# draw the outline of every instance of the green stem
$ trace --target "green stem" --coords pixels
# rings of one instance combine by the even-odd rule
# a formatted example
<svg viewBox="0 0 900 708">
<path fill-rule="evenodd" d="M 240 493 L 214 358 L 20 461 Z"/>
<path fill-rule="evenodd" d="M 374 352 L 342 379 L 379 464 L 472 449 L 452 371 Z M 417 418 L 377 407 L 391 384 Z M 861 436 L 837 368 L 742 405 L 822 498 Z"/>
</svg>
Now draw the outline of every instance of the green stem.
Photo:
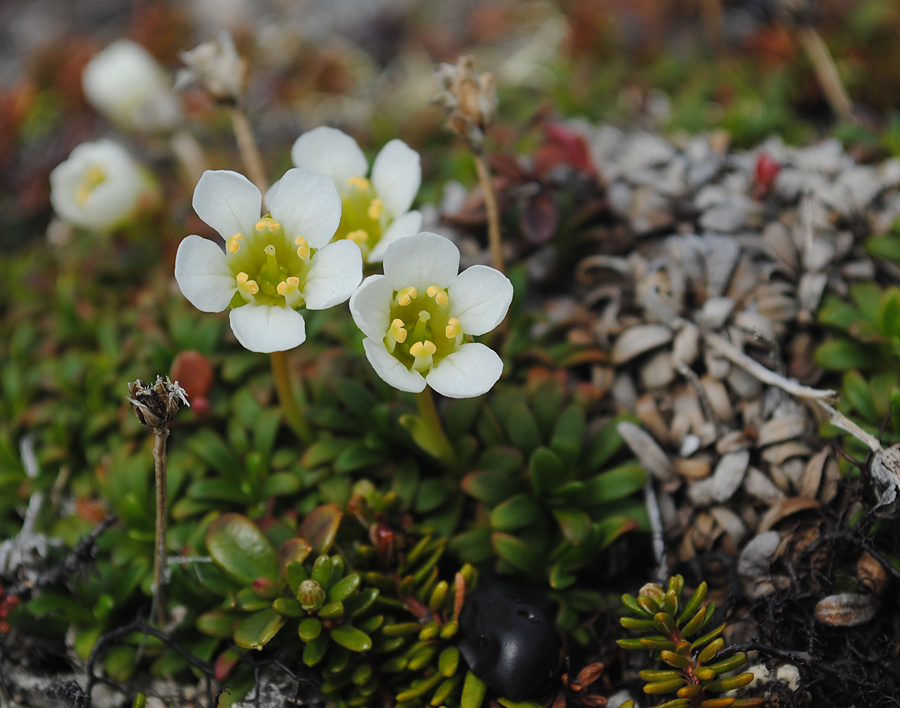
<svg viewBox="0 0 900 708">
<path fill-rule="evenodd" d="M 288 423 L 306 445 L 313 441 L 313 434 L 302 409 L 307 405 L 302 389 L 302 384 L 295 389 L 292 384 L 287 361 L 286 352 L 282 351 L 271 352 L 271 362 L 274 381 L 284 415 Z"/>
<path fill-rule="evenodd" d="M 420 417 L 424 425 L 424 430 L 429 438 L 429 447 L 439 459 L 443 461 L 451 468 L 456 468 L 459 464 L 456 453 L 445 432 L 436 408 L 433 395 L 431 390 L 427 385 L 424 390 L 415 394 Z"/>
</svg>

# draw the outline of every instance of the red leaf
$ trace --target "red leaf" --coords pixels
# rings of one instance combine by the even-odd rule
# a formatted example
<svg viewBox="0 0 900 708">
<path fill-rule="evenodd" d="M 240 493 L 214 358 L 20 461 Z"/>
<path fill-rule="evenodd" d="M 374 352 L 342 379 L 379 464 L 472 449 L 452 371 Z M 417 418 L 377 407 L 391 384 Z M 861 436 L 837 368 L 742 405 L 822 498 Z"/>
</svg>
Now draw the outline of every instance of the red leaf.
<svg viewBox="0 0 900 708">
<path fill-rule="evenodd" d="M 534 171 L 537 175 L 542 176 L 561 164 L 566 165 L 577 171 L 597 177 L 597 173 L 592 161 L 588 144 L 585 138 L 559 123 L 550 123 L 545 128 L 544 142 L 538 149 L 534 157 Z"/>
<path fill-rule="evenodd" d="M 555 233 L 558 225 L 558 211 L 553 195 L 546 190 L 542 190 L 530 198 L 522 214 L 521 223 L 525 237 L 532 244 L 542 244 L 548 241 Z"/>
<path fill-rule="evenodd" d="M 299 529 L 299 535 L 312 546 L 316 554 L 326 553 L 334 541 L 342 516 L 341 510 L 334 504 L 326 504 L 315 509 L 306 516 Z"/>
<path fill-rule="evenodd" d="M 213 369 L 209 360 L 197 351 L 185 350 L 178 354 L 172 364 L 171 379 L 178 382 L 187 393 L 189 402 L 193 403 L 195 398 L 207 398 L 213 382 Z"/>
<path fill-rule="evenodd" d="M 780 171 L 781 165 L 770 155 L 766 152 L 761 152 L 758 157 L 756 162 L 754 174 L 754 196 L 758 199 L 764 198 L 771 190 L 774 184 L 775 179 Z"/>
</svg>

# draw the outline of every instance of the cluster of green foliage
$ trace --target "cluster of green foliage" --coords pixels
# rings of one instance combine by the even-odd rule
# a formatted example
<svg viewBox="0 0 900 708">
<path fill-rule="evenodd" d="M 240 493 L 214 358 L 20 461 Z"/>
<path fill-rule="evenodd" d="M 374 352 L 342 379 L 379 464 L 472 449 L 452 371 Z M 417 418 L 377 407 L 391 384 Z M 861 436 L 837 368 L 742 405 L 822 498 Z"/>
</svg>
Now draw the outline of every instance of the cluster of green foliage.
<svg viewBox="0 0 900 708">
<path fill-rule="evenodd" d="M 618 640 L 619 646 L 629 651 L 650 650 L 655 659 L 667 665 L 666 669 L 640 671 L 641 678 L 645 681 L 644 692 L 649 695 L 676 694 L 676 698 L 664 702 L 657 708 L 747 708 L 760 705 L 763 699 L 755 698 L 713 697 L 709 695 L 735 690 L 748 684 L 755 678 L 751 672 L 728 676 L 746 663 L 746 656 L 740 652 L 718 661 L 714 661 L 725 643 L 721 636 L 726 626 L 724 622 L 709 631 L 715 612 L 715 602 L 704 603 L 707 591 L 707 583 L 701 583 L 689 599 L 684 600 L 685 581 L 681 575 L 671 576 L 666 589 L 655 583 L 643 585 L 637 597 L 627 594 L 621 598 L 626 615 L 620 620 L 623 627 L 634 632 L 650 635 Z"/>
</svg>

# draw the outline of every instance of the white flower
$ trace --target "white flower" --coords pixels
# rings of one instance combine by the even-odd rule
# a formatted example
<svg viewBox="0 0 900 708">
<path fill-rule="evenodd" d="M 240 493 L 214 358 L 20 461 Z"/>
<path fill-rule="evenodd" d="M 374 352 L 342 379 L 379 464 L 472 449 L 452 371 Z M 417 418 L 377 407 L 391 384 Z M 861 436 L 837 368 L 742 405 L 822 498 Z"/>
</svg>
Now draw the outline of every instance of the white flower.
<svg viewBox="0 0 900 708">
<path fill-rule="evenodd" d="M 176 253 L 175 276 L 181 291 L 193 305 L 204 312 L 219 312 L 231 305 L 230 323 L 237 340 L 250 351 L 267 353 L 291 349 L 305 341 L 305 322 L 297 308 L 325 309 L 346 301 L 362 279 L 362 262 L 359 249 L 347 240 L 328 245 L 341 219 L 341 200 L 329 178 L 307 170 L 293 168 L 286 173 L 271 197 L 269 214 L 260 219 L 261 193 L 246 177 L 231 171 L 206 171 L 194 191 L 193 206 L 199 217 L 225 238 L 225 250 L 213 242 L 193 234 L 183 240 Z"/>
<path fill-rule="evenodd" d="M 202 85 L 212 97 L 219 101 L 228 102 L 236 102 L 241 96 L 247 69 L 246 61 L 238 55 L 231 33 L 227 30 L 222 30 L 213 38 L 207 40 L 192 50 L 180 53 L 180 57 L 187 67 L 177 73 L 176 90 L 194 83 Z"/>
<path fill-rule="evenodd" d="M 85 67 L 82 76 L 83 90 L 88 101 L 98 110 L 125 128 L 149 131 L 165 131 L 173 129 L 180 120 L 180 106 L 172 90 L 172 83 L 169 76 L 149 53 L 141 46 L 129 40 L 117 40 L 93 57 Z"/>
<path fill-rule="evenodd" d="M 155 197 L 155 185 L 123 146 L 110 140 L 100 140 L 92 143 L 83 143 L 74 149 L 67 160 L 56 167 L 50 174 L 51 193 L 50 197 L 52 205 L 58 216 L 73 225 L 104 232 L 122 224 L 132 216 L 143 203 L 152 201 Z"/>
<path fill-rule="evenodd" d="M 501 272 L 487 266 L 475 265 L 459 274 L 459 251 L 454 244 L 442 236 L 426 232 L 394 242 L 384 254 L 384 275 L 369 276 L 350 299 L 350 309 L 355 322 L 365 335 L 363 343 L 367 357 L 379 376 L 393 386 L 403 391 L 420 392 L 428 385 L 442 395 L 454 398 L 473 397 L 487 392 L 501 376 L 503 364 L 499 356 L 487 346 L 469 341 L 469 335 L 481 335 L 495 328 L 505 317 L 513 296 L 513 286 Z"/>
<path fill-rule="evenodd" d="M 408 211 L 421 185 L 420 155 L 401 140 L 395 139 L 387 143 L 376 157 L 368 179 L 368 161 L 354 139 L 341 131 L 330 127 L 319 127 L 300 136 L 293 145 L 291 155 L 295 166 L 314 170 L 332 178 L 341 196 L 343 207 L 342 218 L 335 239 L 347 238 L 358 244 L 366 262 L 380 262 L 388 246 L 396 240 L 417 234 L 423 224 L 420 211 Z"/>
</svg>

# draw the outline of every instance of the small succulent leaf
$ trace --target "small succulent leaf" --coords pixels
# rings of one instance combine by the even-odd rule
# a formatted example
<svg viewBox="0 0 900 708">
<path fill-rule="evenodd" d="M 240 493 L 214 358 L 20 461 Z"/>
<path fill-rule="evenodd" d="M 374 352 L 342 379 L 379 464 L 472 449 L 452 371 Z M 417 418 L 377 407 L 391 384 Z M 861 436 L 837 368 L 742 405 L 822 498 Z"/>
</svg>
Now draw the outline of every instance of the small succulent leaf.
<svg viewBox="0 0 900 708">
<path fill-rule="evenodd" d="M 542 437 L 537 421 L 532 412 L 523 401 L 512 406 L 506 424 L 507 433 L 512 444 L 526 455 L 530 455 L 541 443 Z"/>
<path fill-rule="evenodd" d="M 592 524 L 590 516 L 584 511 L 576 509 L 554 509 L 552 512 L 560 528 L 565 539 L 572 545 L 577 546 L 581 544 L 591 536 L 592 528 Z"/>
<path fill-rule="evenodd" d="M 681 612 L 677 618 L 677 622 L 680 626 L 697 612 L 706 596 L 708 591 L 707 583 L 704 580 L 696 589 L 688 602 L 684 606 Z"/>
<path fill-rule="evenodd" d="M 692 651 L 693 651 L 707 644 L 717 638 L 724 630 L 725 624 L 723 623 L 711 631 L 692 642 Z M 709 614 L 709 606 L 707 606 L 707 611 Z"/>
<path fill-rule="evenodd" d="M 335 539 L 342 517 L 342 512 L 336 504 L 325 504 L 315 509 L 305 517 L 299 528 L 299 536 L 306 540 L 318 555 L 327 553 Z"/>
<path fill-rule="evenodd" d="M 704 684 L 704 688 L 712 692 L 724 692 L 738 689 L 751 683 L 754 678 L 754 674 L 747 672 L 735 676 L 716 680 Z"/>
<path fill-rule="evenodd" d="M 680 698 L 692 698 L 700 694 L 704 687 L 699 684 L 689 684 L 691 685 L 684 686 L 675 693 Z"/>
<path fill-rule="evenodd" d="M 491 536 L 491 541 L 494 551 L 499 558 L 518 570 L 530 574 L 534 574 L 538 572 L 541 566 L 541 555 L 538 550 L 528 543 L 506 533 L 494 532 Z"/>
<path fill-rule="evenodd" d="M 304 643 L 308 643 L 318 638 L 322 631 L 322 624 L 321 620 L 315 617 L 309 617 L 300 622 L 298 630 L 299 637 Z"/>
<path fill-rule="evenodd" d="M 452 677 L 456 672 L 459 665 L 460 652 L 457 646 L 452 645 L 443 649 L 438 659 L 438 671 L 445 677 Z"/>
<path fill-rule="evenodd" d="M 724 641 L 721 637 L 716 639 L 703 649 L 698 656 L 698 661 L 701 663 L 707 663 L 713 658 L 724 645 Z"/>
<path fill-rule="evenodd" d="M 205 539 L 207 548 L 217 567 L 230 578 L 244 585 L 251 585 L 259 576 L 275 580 L 278 575 L 277 555 L 269 540 L 254 523 L 245 517 L 237 514 L 225 514 L 211 523 L 206 532 Z"/>
<path fill-rule="evenodd" d="M 632 631 L 656 631 L 656 626 L 653 619 L 640 619 L 632 617 L 620 617 L 620 622 L 623 627 Z"/>
<path fill-rule="evenodd" d="M 485 471 L 476 471 L 468 474 L 462 479 L 461 486 L 466 494 L 493 507 L 514 495 L 517 489 L 517 485 L 505 472 Z"/>
<path fill-rule="evenodd" d="M 717 674 L 730 672 L 738 668 L 746 662 L 746 656 L 743 652 L 739 652 L 715 664 L 708 665 L 707 668 L 716 672 Z"/>
<path fill-rule="evenodd" d="M 618 424 L 624 421 L 640 424 L 634 415 L 624 415 L 615 417 L 602 426 L 587 445 L 587 469 L 592 472 L 598 470 L 622 449 L 624 445 L 624 440 L 618 432 Z"/>
<path fill-rule="evenodd" d="M 700 704 L 701 708 L 728 708 L 734 705 L 736 699 L 732 698 L 715 698 L 713 699 L 709 699 L 703 700 Z"/>
<path fill-rule="evenodd" d="M 869 254 L 876 257 L 883 258 L 896 262 L 900 262 L 900 238 L 893 235 L 874 236 L 866 241 L 865 247 Z"/>
<path fill-rule="evenodd" d="M 522 453 L 514 447 L 502 445 L 494 445 L 486 449 L 478 458 L 475 469 L 503 473 L 510 477 L 522 468 L 524 457 Z"/>
<path fill-rule="evenodd" d="M 197 629 L 204 634 L 221 639 L 232 639 L 237 620 L 233 614 L 229 614 L 221 610 L 217 609 L 204 613 L 198 617 L 196 623 Z"/>
<path fill-rule="evenodd" d="M 817 348 L 815 355 L 816 363 L 826 370 L 870 369 L 878 366 L 879 358 L 876 352 L 870 347 L 860 343 L 846 339 L 836 339 L 824 343 Z"/>
<path fill-rule="evenodd" d="M 667 612 L 661 612 L 654 615 L 654 623 L 656 630 L 663 634 L 672 634 L 675 628 L 675 622 L 673 617 Z"/>
<path fill-rule="evenodd" d="M 446 679 L 440 684 L 434 693 L 429 704 L 436 708 L 443 705 L 447 702 L 447 698 L 457 689 L 463 677 L 461 675 Z"/>
<path fill-rule="evenodd" d="M 270 609 L 264 609 L 247 617 L 239 623 L 235 630 L 234 640 L 237 645 L 246 649 L 261 649 L 275 636 L 285 623 L 286 619 Z"/>
<path fill-rule="evenodd" d="M 641 679 L 647 682 L 656 682 L 667 681 L 683 677 L 683 675 L 680 671 L 672 670 L 641 670 L 639 676 L 640 674 Z"/>
<path fill-rule="evenodd" d="M 640 639 L 620 639 L 615 643 L 621 648 L 630 651 L 636 651 L 643 650 L 645 647 Z"/>
<path fill-rule="evenodd" d="M 242 584 L 225 575 L 222 571 L 219 570 L 215 563 L 194 563 L 193 567 L 200 583 L 207 589 L 218 595 L 227 596 L 231 593 L 235 593 L 241 588 Z"/>
<path fill-rule="evenodd" d="M 301 562 L 291 561 L 285 566 L 285 576 L 291 591 L 292 595 L 296 596 L 302 582 L 310 578 L 306 569 Z"/>
<path fill-rule="evenodd" d="M 381 591 L 376 588 L 366 588 L 353 594 L 343 601 L 345 610 L 348 616 L 352 618 L 357 618 L 365 614 L 374 604 Z"/>
<path fill-rule="evenodd" d="M 437 672 L 426 678 L 422 679 L 407 690 L 396 695 L 396 702 L 401 703 L 411 701 L 424 695 L 435 688 L 438 684 L 442 682 L 444 678 Z"/>
<path fill-rule="evenodd" d="M 702 607 L 687 624 L 684 625 L 681 632 L 682 637 L 687 638 L 691 637 L 695 633 L 700 630 L 706 618 L 707 607 Z"/>
<path fill-rule="evenodd" d="M 305 616 L 306 612 L 295 598 L 276 598 L 272 603 L 272 609 L 279 615 L 290 618 L 297 618 Z"/>
<path fill-rule="evenodd" d="M 302 658 L 305 665 L 309 667 L 315 666 L 323 659 L 328 647 L 328 635 L 324 633 L 305 645 Z"/>
<path fill-rule="evenodd" d="M 502 698 L 498 698 L 498 703 L 505 708 L 542 708 L 541 704 L 530 701 L 513 701 L 509 699 L 501 697 Z"/>
<path fill-rule="evenodd" d="M 330 439 L 317 441 L 312 444 L 306 449 L 301 458 L 301 463 L 304 468 L 311 470 L 329 463 L 336 458 L 347 446 L 349 442 L 347 438 L 332 438 Z"/>
<path fill-rule="evenodd" d="M 685 669 L 691 664 L 690 660 L 686 657 L 668 650 L 664 650 L 660 652 L 660 657 L 662 661 L 671 666 L 681 669 Z"/>
<path fill-rule="evenodd" d="M 550 447 L 563 461 L 567 466 L 575 463 L 583 448 L 587 425 L 585 419 L 584 411 L 581 406 L 573 404 L 565 408 L 558 418 L 550 443 Z"/>
<path fill-rule="evenodd" d="M 486 689 L 486 685 L 476 676 L 471 671 L 467 671 L 460 700 L 460 708 L 480 708 L 484 700 Z"/>
<path fill-rule="evenodd" d="M 639 640 L 643 647 L 654 651 L 671 650 L 675 650 L 675 642 L 661 637 L 649 637 L 647 638 L 643 638 Z"/>
<path fill-rule="evenodd" d="M 686 680 L 683 678 L 669 680 L 649 683 L 644 685 L 643 690 L 647 695 L 660 695 L 677 691 L 680 688 L 686 684 Z"/>
<path fill-rule="evenodd" d="M 282 543 L 278 550 L 277 557 L 277 563 L 279 571 L 279 579 L 283 580 L 287 578 L 287 564 L 294 563 L 302 564 L 306 560 L 312 549 L 310 545 L 304 538 L 294 537 L 288 539 Z"/>
<path fill-rule="evenodd" d="M 359 653 L 368 651 L 372 649 L 372 639 L 366 634 L 352 625 L 347 624 L 343 624 L 336 627 L 330 631 L 330 638 L 339 645 L 353 652 Z"/>
<path fill-rule="evenodd" d="M 530 494 L 519 494 L 505 501 L 493 509 L 490 518 L 492 528 L 499 531 L 511 531 L 535 524 L 541 517 L 542 511 L 540 506 Z"/>
<path fill-rule="evenodd" d="M 535 498 L 541 499 L 555 492 L 566 480 L 566 474 L 564 462 L 557 453 L 545 447 L 538 447 L 529 458 L 529 472 L 532 490 Z"/>
<path fill-rule="evenodd" d="M 598 474 L 585 482 L 583 494 L 579 501 L 581 506 L 592 506 L 604 503 L 609 503 L 626 497 L 644 488 L 647 477 L 646 471 L 641 465 L 634 463 L 628 463 Z"/>
<path fill-rule="evenodd" d="M 555 590 L 562 590 L 571 586 L 577 581 L 577 576 L 564 568 L 562 564 L 556 562 L 550 569 L 548 578 L 550 586 Z"/>
<path fill-rule="evenodd" d="M 873 282 L 857 282 L 850 285 L 849 292 L 851 298 L 860 310 L 865 318 L 871 322 L 875 322 L 879 316 L 883 296 L 883 292 L 880 286 Z"/>
</svg>

